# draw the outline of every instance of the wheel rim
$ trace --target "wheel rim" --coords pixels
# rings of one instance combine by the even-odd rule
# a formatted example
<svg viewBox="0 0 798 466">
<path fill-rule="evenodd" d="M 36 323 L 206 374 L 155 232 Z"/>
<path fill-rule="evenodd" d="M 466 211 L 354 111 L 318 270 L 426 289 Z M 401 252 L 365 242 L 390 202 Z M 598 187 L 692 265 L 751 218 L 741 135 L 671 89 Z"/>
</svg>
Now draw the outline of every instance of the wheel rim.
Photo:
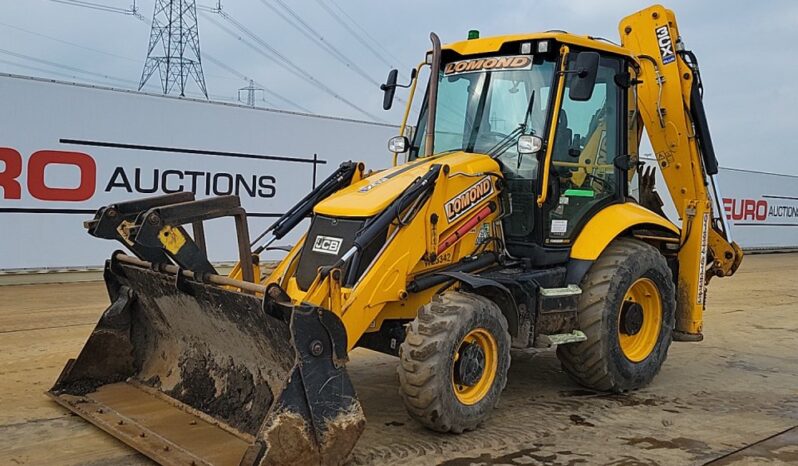
<svg viewBox="0 0 798 466">
<path fill-rule="evenodd" d="M 452 373 L 452 384 L 456 398 L 465 405 L 472 405 L 477 403 L 489 393 L 495 379 L 498 362 L 498 344 L 492 334 L 484 328 L 478 328 L 469 332 L 460 343 L 454 355 L 454 361 Z M 475 367 L 480 365 L 480 353 L 483 358 L 481 362 L 482 369 L 475 374 Z"/>
<path fill-rule="evenodd" d="M 631 285 L 625 294 L 619 315 L 618 328 L 618 338 L 620 347 L 625 357 L 633 362 L 640 362 L 646 359 L 652 352 L 659 338 L 662 319 L 662 301 L 657 287 L 653 280 L 646 278 L 640 278 Z"/>
</svg>

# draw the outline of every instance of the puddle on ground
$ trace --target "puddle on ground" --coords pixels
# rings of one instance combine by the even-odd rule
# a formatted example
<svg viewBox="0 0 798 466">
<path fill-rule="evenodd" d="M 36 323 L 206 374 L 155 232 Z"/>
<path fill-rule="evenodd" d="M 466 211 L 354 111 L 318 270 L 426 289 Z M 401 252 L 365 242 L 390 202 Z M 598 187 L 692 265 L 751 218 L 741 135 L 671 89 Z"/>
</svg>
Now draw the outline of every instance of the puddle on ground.
<svg viewBox="0 0 798 466">
<path fill-rule="evenodd" d="M 664 449 L 676 449 L 685 451 L 695 455 L 703 454 L 711 450 L 708 444 L 702 441 L 680 437 L 674 438 L 670 440 L 659 439 L 652 437 L 644 437 L 624 438 L 620 438 L 626 441 L 626 445 L 636 446 L 645 450 Z"/>
<path fill-rule="evenodd" d="M 477 456 L 456 458 L 439 463 L 439 466 L 463 466 L 486 465 L 514 465 L 543 464 L 555 466 L 567 466 L 583 464 L 589 464 L 588 458 L 592 458 L 592 455 L 581 453 L 577 453 L 567 450 L 563 450 L 551 453 L 543 451 L 543 444 L 536 444 L 532 448 L 520 450 L 512 453 L 496 456 L 486 453 Z"/>
</svg>

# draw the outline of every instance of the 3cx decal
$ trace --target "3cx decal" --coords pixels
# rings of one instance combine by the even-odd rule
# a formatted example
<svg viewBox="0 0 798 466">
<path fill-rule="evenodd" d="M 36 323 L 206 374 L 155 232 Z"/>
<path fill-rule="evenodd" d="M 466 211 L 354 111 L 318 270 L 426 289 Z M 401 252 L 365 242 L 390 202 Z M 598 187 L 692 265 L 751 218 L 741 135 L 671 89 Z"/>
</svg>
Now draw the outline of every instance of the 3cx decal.
<svg viewBox="0 0 798 466">
<path fill-rule="evenodd" d="M 675 56 L 672 39 L 667 25 L 655 29 L 657 39 L 663 64 L 668 64 L 674 61 L 676 57 Z"/>
</svg>

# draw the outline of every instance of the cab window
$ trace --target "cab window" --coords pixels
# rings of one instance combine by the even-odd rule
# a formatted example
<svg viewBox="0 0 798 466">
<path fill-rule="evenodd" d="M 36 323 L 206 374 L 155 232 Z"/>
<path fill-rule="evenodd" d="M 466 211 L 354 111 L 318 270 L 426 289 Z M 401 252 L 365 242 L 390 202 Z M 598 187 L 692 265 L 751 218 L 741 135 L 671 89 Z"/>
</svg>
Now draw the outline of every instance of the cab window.
<svg viewBox="0 0 798 466">
<path fill-rule="evenodd" d="M 613 161 L 620 152 L 620 142 L 622 91 L 615 82 L 615 75 L 621 71 L 621 59 L 601 57 L 595 88 L 590 99 L 586 101 L 573 101 L 568 96 L 572 78 L 567 79 L 557 126 L 552 155 L 551 175 L 559 178 L 559 193 L 552 193 L 559 200 L 548 213 L 545 235 L 547 244 L 569 244 L 573 238 L 574 234 L 589 217 L 593 210 L 616 199 L 618 190 L 618 181 Z"/>
</svg>

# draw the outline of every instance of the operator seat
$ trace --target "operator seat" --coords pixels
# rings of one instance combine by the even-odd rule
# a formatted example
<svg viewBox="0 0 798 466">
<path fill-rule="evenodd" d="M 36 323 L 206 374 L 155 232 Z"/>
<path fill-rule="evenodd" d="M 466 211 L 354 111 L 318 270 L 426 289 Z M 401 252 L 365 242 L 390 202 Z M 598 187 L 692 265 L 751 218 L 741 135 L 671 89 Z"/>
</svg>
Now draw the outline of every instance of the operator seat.
<svg viewBox="0 0 798 466">
<path fill-rule="evenodd" d="M 568 126 L 568 119 L 565 109 L 561 109 L 559 115 L 557 131 L 556 130 L 553 152 L 553 159 L 560 161 L 568 161 L 568 156 L 571 145 L 573 134 L 572 130 Z"/>
</svg>

